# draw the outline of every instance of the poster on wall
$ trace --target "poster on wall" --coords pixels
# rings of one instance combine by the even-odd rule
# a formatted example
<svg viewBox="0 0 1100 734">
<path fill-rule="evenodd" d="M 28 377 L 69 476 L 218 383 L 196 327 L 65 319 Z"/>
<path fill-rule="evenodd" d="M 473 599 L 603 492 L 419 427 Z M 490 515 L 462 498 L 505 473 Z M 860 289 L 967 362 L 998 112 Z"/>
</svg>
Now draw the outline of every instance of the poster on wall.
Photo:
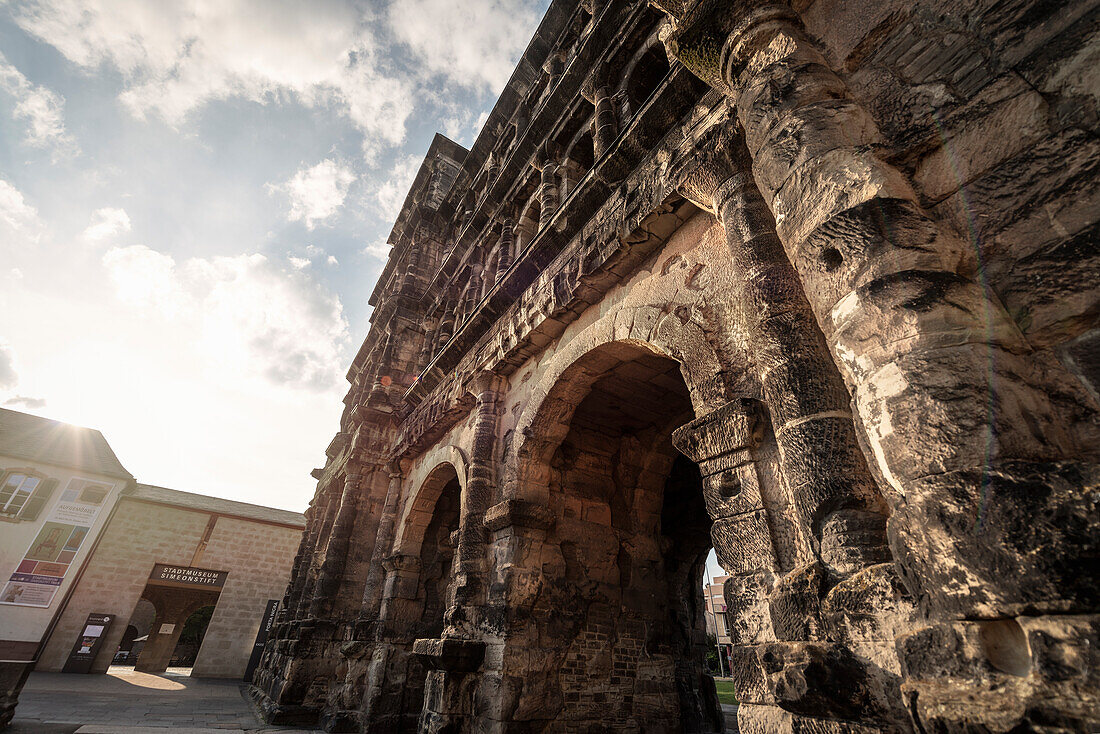
<svg viewBox="0 0 1100 734">
<path fill-rule="evenodd" d="M 111 485 L 100 481 L 73 478 L 54 505 L 18 566 L 0 592 L 0 604 L 48 608 L 110 493 Z"/>
</svg>

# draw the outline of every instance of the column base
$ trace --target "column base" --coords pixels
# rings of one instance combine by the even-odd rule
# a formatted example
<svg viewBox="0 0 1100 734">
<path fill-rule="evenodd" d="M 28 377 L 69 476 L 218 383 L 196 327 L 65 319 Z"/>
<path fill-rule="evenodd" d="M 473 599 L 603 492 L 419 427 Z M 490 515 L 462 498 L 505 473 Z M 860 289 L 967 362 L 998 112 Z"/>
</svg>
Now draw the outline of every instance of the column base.
<svg viewBox="0 0 1100 734">
<path fill-rule="evenodd" d="M 313 726 L 318 723 L 319 711 L 315 709 L 299 705 L 279 704 L 271 698 L 262 690 L 253 684 L 248 687 L 248 694 L 264 722 L 271 725 L 290 726 Z"/>
</svg>

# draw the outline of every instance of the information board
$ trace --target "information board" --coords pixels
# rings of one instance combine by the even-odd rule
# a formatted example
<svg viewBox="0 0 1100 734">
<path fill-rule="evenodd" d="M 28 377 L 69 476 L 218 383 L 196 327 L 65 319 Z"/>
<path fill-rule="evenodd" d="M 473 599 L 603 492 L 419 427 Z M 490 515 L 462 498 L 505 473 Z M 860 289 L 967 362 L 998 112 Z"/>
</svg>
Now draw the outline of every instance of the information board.
<svg viewBox="0 0 1100 734">
<path fill-rule="evenodd" d="M 85 541 L 111 490 L 111 485 L 93 480 L 73 478 L 49 513 L 26 553 L 0 593 L 0 604 L 48 608 L 59 589 L 75 558 Z"/>
<path fill-rule="evenodd" d="M 66 673 L 90 673 L 96 655 L 103 644 L 114 619 L 114 615 L 93 613 L 88 616 L 77 638 L 62 671 Z"/>
</svg>

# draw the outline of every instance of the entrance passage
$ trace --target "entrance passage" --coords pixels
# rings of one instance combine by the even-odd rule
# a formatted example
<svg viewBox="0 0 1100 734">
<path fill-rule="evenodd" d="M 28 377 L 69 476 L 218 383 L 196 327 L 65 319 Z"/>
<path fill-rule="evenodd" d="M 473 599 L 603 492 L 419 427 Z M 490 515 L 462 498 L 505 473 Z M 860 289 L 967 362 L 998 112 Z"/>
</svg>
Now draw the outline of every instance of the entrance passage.
<svg viewBox="0 0 1100 734">
<path fill-rule="evenodd" d="M 413 644 L 419 638 L 440 638 L 444 628 L 444 616 L 448 606 L 447 591 L 452 578 L 455 553 L 454 537 L 458 529 L 462 487 L 452 464 L 442 464 L 430 475 L 417 492 L 404 523 L 395 553 L 385 561 L 390 578 L 383 596 L 380 615 L 386 647 L 383 657 L 386 671 L 377 678 L 385 682 L 366 703 L 365 716 L 373 730 L 384 732 L 416 732 L 423 707 L 428 670 L 423 661 L 412 652 Z"/>
<path fill-rule="evenodd" d="M 707 641 L 701 588 L 705 559 L 712 545 L 699 468 L 672 448 L 671 431 L 695 417 L 678 363 L 635 345 L 613 344 L 590 353 L 580 364 L 580 380 L 557 391 L 576 400 L 563 440 L 541 452 L 548 464 L 550 506 L 557 519 L 547 544 L 556 544 L 561 562 L 543 564 L 545 593 L 538 603 L 550 615 L 539 634 L 542 650 L 560 688 L 560 706 L 549 729 L 556 731 L 717 732 L 724 730 L 712 679 L 706 672 Z"/>
<path fill-rule="evenodd" d="M 184 621 L 182 633 L 177 643 L 170 660 L 169 667 L 189 668 L 193 667 L 215 607 L 211 604 L 200 608 L 194 612 Z"/>
<path fill-rule="evenodd" d="M 138 629 L 147 625 L 148 632 L 143 646 L 133 661 L 136 671 L 147 673 L 162 673 L 171 665 L 192 666 L 197 656 L 206 627 L 212 615 L 227 575 L 223 572 L 161 564 L 155 564 L 129 624 Z M 148 620 L 148 608 L 151 604 L 153 611 L 152 624 Z"/>
<path fill-rule="evenodd" d="M 457 476 L 448 464 L 449 478 L 441 489 L 424 532 L 420 555 L 420 570 L 417 588 L 417 603 L 421 606 L 418 623 L 414 624 L 405 638 L 409 650 L 413 641 L 422 638 L 440 638 L 444 628 L 444 617 L 447 607 L 447 590 L 453 575 L 452 569 L 455 552 L 453 535 L 458 531 L 461 489 Z M 417 656 L 410 656 L 408 673 L 402 704 L 402 716 L 398 731 L 411 733 L 418 731 L 428 670 Z"/>
</svg>

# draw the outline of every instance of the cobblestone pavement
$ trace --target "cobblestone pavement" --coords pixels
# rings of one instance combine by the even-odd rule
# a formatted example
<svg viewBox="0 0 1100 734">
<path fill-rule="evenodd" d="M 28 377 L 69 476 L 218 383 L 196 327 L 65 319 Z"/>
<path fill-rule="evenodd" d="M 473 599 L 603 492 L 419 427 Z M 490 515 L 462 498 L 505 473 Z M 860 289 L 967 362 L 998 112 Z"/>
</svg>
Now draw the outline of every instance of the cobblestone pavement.
<svg viewBox="0 0 1100 734">
<path fill-rule="evenodd" d="M 168 728 L 175 734 L 225 734 L 229 732 L 280 732 L 284 734 L 301 734 L 309 730 L 267 726 L 259 719 L 243 693 L 243 684 L 237 681 L 198 679 L 189 677 L 186 670 L 170 669 L 166 674 L 156 675 L 135 672 L 132 668 L 112 667 L 106 675 L 85 675 L 33 672 L 21 694 L 10 734 L 159 734 Z"/>
</svg>

